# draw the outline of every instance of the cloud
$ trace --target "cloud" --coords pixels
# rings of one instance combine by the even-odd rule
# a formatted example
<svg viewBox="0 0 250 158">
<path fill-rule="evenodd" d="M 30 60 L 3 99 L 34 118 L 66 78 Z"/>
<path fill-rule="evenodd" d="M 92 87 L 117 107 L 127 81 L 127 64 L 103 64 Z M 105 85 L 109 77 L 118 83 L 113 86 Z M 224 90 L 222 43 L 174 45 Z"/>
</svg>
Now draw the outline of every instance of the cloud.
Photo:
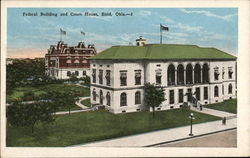
<svg viewBox="0 0 250 158">
<path fill-rule="evenodd" d="M 174 23 L 174 19 L 173 21 L 172 19 L 165 16 L 160 16 L 160 17 L 163 21 L 165 23 Z"/>
<path fill-rule="evenodd" d="M 232 17 L 238 15 L 236 14 L 232 14 L 221 16 L 213 13 L 209 11 L 201 10 L 193 10 L 179 9 L 183 12 L 189 14 L 202 14 L 209 17 L 213 17 L 227 21 L 232 21 L 231 17 L 232 19 Z"/>
<path fill-rule="evenodd" d="M 171 27 L 176 28 L 178 28 L 186 32 L 199 32 L 204 29 L 202 28 L 204 27 L 198 26 L 191 26 L 186 24 L 180 23 L 176 23 L 178 24 L 171 25 L 170 29 L 171 31 Z"/>
<path fill-rule="evenodd" d="M 30 20 L 27 18 L 25 17 L 23 18 L 24 20 L 25 21 L 30 24 L 31 24 Z"/>
<path fill-rule="evenodd" d="M 143 10 L 139 12 L 139 15 L 144 16 L 150 16 L 151 14 L 151 12 L 146 10 Z"/>
</svg>

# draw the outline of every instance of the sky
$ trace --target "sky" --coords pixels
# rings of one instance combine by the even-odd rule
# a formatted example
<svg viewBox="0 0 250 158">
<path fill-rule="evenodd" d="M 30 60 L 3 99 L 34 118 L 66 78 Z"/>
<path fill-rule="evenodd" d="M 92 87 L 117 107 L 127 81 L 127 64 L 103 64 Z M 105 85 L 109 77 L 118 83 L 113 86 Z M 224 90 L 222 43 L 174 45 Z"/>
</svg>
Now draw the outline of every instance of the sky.
<svg viewBox="0 0 250 158">
<path fill-rule="evenodd" d="M 56 45 L 60 38 L 60 28 L 66 31 L 66 35 L 62 35 L 62 40 L 70 46 L 75 46 L 82 39 L 87 44 L 94 44 L 98 52 L 108 48 L 114 45 L 127 45 L 131 44 L 135 45 L 135 41 L 139 36 L 143 36 L 147 41 L 147 43 L 160 43 L 160 24 L 168 27 L 170 31 L 163 31 L 163 44 L 186 44 L 197 45 L 201 47 L 213 47 L 237 56 L 238 50 L 238 12 L 237 8 L 8 8 L 7 21 L 7 57 L 16 58 L 25 58 L 44 57 L 50 45 Z M 92 13 L 96 13 L 100 16 L 85 16 L 85 12 Z M 111 12 L 112 16 L 101 16 L 102 12 L 109 13 Z M 119 15 L 128 13 L 130 15 L 124 16 L 117 16 L 118 12 Z M 30 16 L 30 13 L 37 13 L 37 16 Z M 81 31 L 85 32 L 85 36 L 81 36 Z M 67 13 L 67 16 L 62 16 L 61 13 Z M 46 14 L 47 16 L 41 16 L 41 13 Z M 48 16 L 49 14 L 53 14 L 52 16 Z"/>
</svg>

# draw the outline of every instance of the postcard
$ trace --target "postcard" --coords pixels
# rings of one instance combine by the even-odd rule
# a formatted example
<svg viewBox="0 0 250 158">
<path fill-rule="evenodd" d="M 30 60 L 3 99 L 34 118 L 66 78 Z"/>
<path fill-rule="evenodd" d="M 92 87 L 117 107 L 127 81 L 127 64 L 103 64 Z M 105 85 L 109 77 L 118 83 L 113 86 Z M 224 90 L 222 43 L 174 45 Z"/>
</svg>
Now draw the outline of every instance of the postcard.
<svg viewBox="0 0 250 158">
<path fill-rule="evenodd" d="M 202 2 L 192 1 L 43 1 L 3 1 L 1 8 L 1 53 L 1 157 L 126 157 L 215 156 L 250 156 L 249 95 L 249 1 L 241 1 L 206 1 Z"/>
</svg>

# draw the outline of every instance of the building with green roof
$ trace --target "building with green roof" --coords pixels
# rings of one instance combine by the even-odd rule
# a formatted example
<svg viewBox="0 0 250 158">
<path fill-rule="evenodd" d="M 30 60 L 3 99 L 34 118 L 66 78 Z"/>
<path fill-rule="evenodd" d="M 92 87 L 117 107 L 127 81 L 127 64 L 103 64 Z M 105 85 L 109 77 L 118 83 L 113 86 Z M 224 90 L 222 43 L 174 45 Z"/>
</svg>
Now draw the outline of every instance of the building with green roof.
<svg viewBox="0 0 250 158">
<path fill-rule="evenodd" d="M 91 58 L 91 104 L 99 106 L 105 106 L 105 108 L 114 113 L 135 112 L 133 111 L 150 110 L 144 104 L 144 92 L 143 88 L 145 83 L 152 83 L 163 86 L 165 90 L 165 100 L 156 110 L 164 110 L 181 107 L 185 102 L 191 106 L 199 106 L 219 102 L 236 97 L 236 57 L 230 54 L 214 48 L 205 48 L 194 45 L 166 44 L 146 44 L 146 40 L 141 37 L 136 40 L 136 46 L 129 45 L 127 46 L 113 46 L 99 53 Z"/>
</svg>

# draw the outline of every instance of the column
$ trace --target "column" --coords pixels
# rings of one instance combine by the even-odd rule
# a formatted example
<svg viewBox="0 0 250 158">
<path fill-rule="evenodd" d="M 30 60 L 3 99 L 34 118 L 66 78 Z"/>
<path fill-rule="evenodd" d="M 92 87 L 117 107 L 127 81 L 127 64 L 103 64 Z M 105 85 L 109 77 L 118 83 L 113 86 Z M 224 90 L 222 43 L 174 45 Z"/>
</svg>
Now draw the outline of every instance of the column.
<svg viewBox="0 0 250 158">
<path fill-rule="evenodd" d="M 177 85 L 177 69 L 175 69 L 175 85 Z"/>
<path fill-rule="evenodd" d="M 208 84 L 210 81 L 210 68 L 208 66 Z"/>
<path fill-rule="evenodd" d="M 201 83 L 203 83 L 203 79 L 202 81 L 203 77 L 202 78 L 203 74 L 203 70 L 202 72 L 203 69 L 201 67 L 201 73 L 200 71 L 201 77 L 200 75 L 201 81 Z"/>
<path fill-rule="evenodd" d="M 184 85 L 186 85 L 186 69 L 184 69 Z"/>
<path fill-rule="evenodd" d="M 194 85 L 194 74 L 195 70 L 194 72 L 194 66 L 191 67 L 193 67 L 192 72 L 192 81 Z"/>
</svg>

